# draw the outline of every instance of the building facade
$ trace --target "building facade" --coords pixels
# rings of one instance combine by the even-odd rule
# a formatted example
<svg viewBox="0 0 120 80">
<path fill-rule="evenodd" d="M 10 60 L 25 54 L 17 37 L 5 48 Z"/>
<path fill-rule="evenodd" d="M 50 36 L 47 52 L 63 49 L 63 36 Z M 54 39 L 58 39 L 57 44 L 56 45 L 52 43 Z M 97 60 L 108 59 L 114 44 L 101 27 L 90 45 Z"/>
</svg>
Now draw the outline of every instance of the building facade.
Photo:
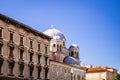
<svg viewBox="0 0 120 80">
<path fill-rule="evenodd" d="M 13 19 L 6 16 L 2 14 L 0 14 L 0 80 L 85 80 L 85 70 L 80 68 L 80 63 L 79 50 L 79 46 L 78 48 L 77 44 L 73 44 L 68 48 L 66 48 L 66 39 L 63 33 L 58 30 L 54 28 L 49 29 L 44 32 L 43 33 L 33 29 L 30 27 Z"/>
<path fill-rule="evenodd" d="M 50 29 L 49 29 L 43 32 L 44 33 L 49 36 L 53 38 L 51 39 L 50 44 L 50 79 L 53 80 L 85 80 L 85 70 L 80 68 L 80 63 L 79 50 L 80 52 L 78 45 L 76 44 L 69 45 L 71 46 L 68 48 L 66 48 L 66 41 L 67 41 L 63 33 L 57 29 L 53 28 L 52 28 Z"/>
<path fill-rule="evenodd" d="M 51 65 L 50 70 L 50 76 L 51 74 L 50 79 L 53 80 L 85 80 L 85 73 L 84 69 L 81 69 L 80 67 L 73 65 L 67 64 L 60 62 L 54 61 L 50 61 L 50 67 Z"/>
<path fill-rule="evenodd" d="M 48 36 L 42 33 L 35 30 L 30 27 L 8 17 L 4 15 L 0 14 L 0 80 L 29 80 L 27 79 L 35 80 L 33 79 L 48 80 L 49 78 L 49 50 L 50 46 L 49 46 L 51 38 L 51 37 Z"/>
<path fill-rule="evenodd" d="M 43 32 L 45 34 L 53 38 L 51 39 L 50 44 L 50 60 L 52 60 L 60 62 L 64 62 L 64 63 L 80 65 L 79 50 L 79 48 L 77 44 L 74 44 L 70 45 L 69 49 L 66 48 L 66 39 L 63 33 L 57 29 L 53 28 L 49 29 Z"/>
<path fill-rule="evenodd" d="M 92 67 L 92 66 L 88 68 L 87 69 L 86 76 L 86 80 L 114 80 L 115 75 L 117 74 L 117 70 L 113 68 L 107 67 L 106 66 L 104 67 L 105 66 L 101 67 L 102 66 L 96 67 Z"/>
</svg>

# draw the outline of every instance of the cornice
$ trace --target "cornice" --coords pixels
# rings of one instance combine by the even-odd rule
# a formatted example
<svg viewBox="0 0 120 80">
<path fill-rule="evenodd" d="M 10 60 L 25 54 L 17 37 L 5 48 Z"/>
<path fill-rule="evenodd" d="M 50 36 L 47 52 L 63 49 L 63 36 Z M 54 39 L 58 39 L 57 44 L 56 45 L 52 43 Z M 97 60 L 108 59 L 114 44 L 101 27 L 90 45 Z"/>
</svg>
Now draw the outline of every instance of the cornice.
<svg viewBox="0 0 120 80">
<path fill-rule="evenodd" d="M 29 26 L 15 20 L 0 13 L 0 20 L 4 21 L 6 24 L 11 24 L 18 28 L 22 28 L 28 32 L 30 32 L 34 34 L 35 35 L 37 35 L 45 39 L 48 39 L 50 41 L 52 38 L 50 36 L 46 35 L 45 34 L 34 29 Z"/>
</svg>

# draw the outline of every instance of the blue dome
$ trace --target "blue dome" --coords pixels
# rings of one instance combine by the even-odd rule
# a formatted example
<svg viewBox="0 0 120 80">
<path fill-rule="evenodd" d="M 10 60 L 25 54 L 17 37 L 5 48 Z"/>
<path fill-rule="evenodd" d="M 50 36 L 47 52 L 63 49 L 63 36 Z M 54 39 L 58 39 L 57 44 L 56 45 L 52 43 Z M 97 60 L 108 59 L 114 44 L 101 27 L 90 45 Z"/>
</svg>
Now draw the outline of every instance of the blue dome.
<svg viewBox="0 0 120 80">
<path fill-rule="evenodd" d="M 78 45 L 76 44 L 72 44 L 69 48 L 69 49 L 72 48 L 78 48 L 79 49 Z"/>
<path fill-rule="evenodd" d="M 73 64 L 76 65 L 74 64 L 78 65 L 79 64 L 78 61 L 74 58 L 70 56 L 66 56 L 63 61 L 64 62 L 68 64 Z"/>
</svg>

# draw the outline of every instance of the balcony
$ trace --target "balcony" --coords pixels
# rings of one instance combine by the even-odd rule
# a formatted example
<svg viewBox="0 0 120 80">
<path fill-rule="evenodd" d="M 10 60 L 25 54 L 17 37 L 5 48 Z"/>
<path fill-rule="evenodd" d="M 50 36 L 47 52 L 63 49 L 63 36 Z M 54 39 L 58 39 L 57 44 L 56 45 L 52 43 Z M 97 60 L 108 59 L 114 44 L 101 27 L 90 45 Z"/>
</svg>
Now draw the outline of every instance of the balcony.
<svg viewBox="0 0 120 80">
<path fill-rule="evenodd" d="M 44 56 L 45 57 L 49 58 L 49 54 L 47 53 L 45 53 Z"/>
<path fill-rule="evenodd" d="M 8 44 L 9 47 L 14 48 L 15 47 L 15 43 L 13 41 L 9 41 Z"/>
<path fill-rule="evenodd" d="M 0 38 L 0 45 L 3 45 L 4 44 L 3 39 L 4 38 Z"/>
<path fill-rule="evenodd" d="M 34 52 L 32 48 L 28 50 L 28 52 L 34 54 Z"/>
<path fill-rule="evenodd" d="M 17 47 L 21 50 L 24 51 L 25 49 L 25 48 L 23 44 L 21 44 Z"/>
<path fill-rule="evenodd" d="M 37 51 L 36 54 L 41 56 L 42 54 L 42 52 L 41 51 Z"/>
</svg>

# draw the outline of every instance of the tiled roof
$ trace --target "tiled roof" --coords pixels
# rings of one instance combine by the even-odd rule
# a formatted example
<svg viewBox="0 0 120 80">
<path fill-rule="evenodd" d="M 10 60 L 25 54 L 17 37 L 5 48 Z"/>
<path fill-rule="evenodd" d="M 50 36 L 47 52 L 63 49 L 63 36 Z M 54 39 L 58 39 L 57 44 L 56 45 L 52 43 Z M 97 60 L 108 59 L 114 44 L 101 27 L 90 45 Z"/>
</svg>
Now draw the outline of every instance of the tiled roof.
<svg viewBox="0 0 120 80">
<path fill-rule="evenodd" d="M 108 71 L 108 69 L 114 69 L 107 66 L 103 67 L 99 66 L 101 67 L 89 68 L 88 67 L 87 72 L 97 72 L 104 71 Z"/>
<path fill-rule="evenodd" d="M 81 69 L 86 69 L 86 67 L 84 66 L 80 66 Z"/>
</svg>

